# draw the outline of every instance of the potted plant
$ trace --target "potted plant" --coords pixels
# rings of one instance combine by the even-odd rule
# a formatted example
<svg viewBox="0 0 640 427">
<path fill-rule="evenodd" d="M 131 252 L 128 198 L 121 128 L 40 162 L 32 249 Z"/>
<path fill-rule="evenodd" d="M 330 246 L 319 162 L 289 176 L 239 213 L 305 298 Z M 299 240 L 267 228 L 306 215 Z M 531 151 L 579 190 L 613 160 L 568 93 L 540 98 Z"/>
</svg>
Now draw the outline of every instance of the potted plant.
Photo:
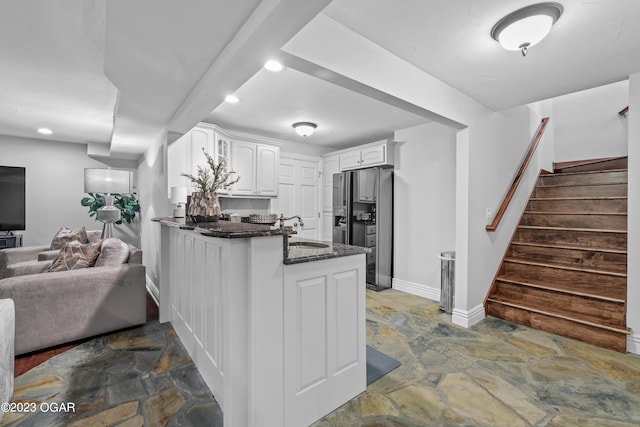
<svg viewBox="0 0 640 427">
<path fill-rule="evenodd" d="M 114 224 L 122 224 L 125 220 L 128 224 L 132 223 L 140 209 L 139 201 L 133 195 L 125 194 L 115 194 L 114 196 L 115 202 L 112 204 L 121 211 L 121 219 Z M 105 205 L 104 195 L 95 193 L 88 193 L 90 197 L 84 197 L 81 201 L 81 205 L 89 208 L 89 214 L 92 218 L 95 215 L 97 210 Z"/>
<path fill-rule="evenodd" d="M 206 166 L 198 166 L 196 176 L 184 173 L 180 175 L 189 178 L 193 186 L 196 190 L 192 194 L 187 214 L 194 222 L 202 222 L 217 221 L 221 213 L 221 209 L 217 192 L 220 190 L 226 190 L 239 181 L 240 177 L 233 178 L 235 171 L 227 171 L 226 162 L 223 158 L 217 165 L 212 156 L 203 148 L 202 150 L 207 160 Z"/>
</svg>

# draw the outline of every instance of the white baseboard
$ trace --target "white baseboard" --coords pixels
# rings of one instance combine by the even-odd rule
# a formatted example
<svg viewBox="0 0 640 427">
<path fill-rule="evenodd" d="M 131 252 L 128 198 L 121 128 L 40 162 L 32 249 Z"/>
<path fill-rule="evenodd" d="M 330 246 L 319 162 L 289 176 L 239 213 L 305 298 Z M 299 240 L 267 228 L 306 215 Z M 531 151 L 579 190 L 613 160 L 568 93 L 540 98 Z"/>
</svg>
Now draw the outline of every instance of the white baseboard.
<svg viewBox="0 0 640 427">
<path fill-rule="evenodd" d="M 479 322 L 485 318 L 484 306 L 485 305 L 481 304 L 467 311 L 454 308 L 452 312 L 452 321 L 453 323 L 467 328 L 474 325 Z"/>
<path fill-rule="evenodd" d="M 392 283 L 392 288 L 400 291 L 432 300 L 436 301 L 440 301 L 440 289 L 395 278 L 393 278 Z"/>
<path fill-rule="evenodd" d="M 635 333 L 637 334 L 634 334 L 628 335 L 627 340 L 627 352 L 628 352 L 640 355 L 640 334 Z"/>
<path fill-rule="evenodd" d="M 149 292 L 156 303 L 159 307 L 159 289 L 155 283 L 153 281 L 148 275 L 145 275 L 146 281 L 146 287 Z"/>
</svg>

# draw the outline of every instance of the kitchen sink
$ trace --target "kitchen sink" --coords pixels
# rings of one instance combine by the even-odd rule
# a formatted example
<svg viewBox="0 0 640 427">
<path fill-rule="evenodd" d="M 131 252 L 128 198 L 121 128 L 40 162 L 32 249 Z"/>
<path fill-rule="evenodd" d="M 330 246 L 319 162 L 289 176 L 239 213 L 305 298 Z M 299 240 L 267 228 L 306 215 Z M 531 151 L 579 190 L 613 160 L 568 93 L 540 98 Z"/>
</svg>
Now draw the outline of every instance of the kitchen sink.
<svg viewBox="0 0 640 427">
<path fill-rule="evenodd" d="M 328 248 L 329 244 L 322 243 L 316 242 L 295 241 L 293 242 L 289 242 L 289 246 L 291 247 L 315 249 L 320 248 Z"/>
</svg>

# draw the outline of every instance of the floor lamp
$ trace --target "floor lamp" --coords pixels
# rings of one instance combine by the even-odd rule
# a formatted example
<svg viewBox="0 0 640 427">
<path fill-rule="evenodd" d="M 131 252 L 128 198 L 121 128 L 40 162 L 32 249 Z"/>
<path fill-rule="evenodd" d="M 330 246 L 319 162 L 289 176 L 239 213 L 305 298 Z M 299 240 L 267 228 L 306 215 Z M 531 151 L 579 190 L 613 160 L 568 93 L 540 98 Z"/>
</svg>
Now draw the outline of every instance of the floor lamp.
<svg viewBox="0 0 640 427">
<path fill-rule="evenodd" d="M 105 205 L 96 210 L 96 219 L 104 223 L 102 235 L 102 239 L 110 238 L 113 234 L 113 224 L 121 219 L 121 210 L 113 205 L 114 198 L 113 194 L 130 194 L 132 191 L 132 172 L 124 170 L 100 168 L 86 168 L 84 176 L 84 187 L 85 193 L 103 194 Z"/>
</svg>

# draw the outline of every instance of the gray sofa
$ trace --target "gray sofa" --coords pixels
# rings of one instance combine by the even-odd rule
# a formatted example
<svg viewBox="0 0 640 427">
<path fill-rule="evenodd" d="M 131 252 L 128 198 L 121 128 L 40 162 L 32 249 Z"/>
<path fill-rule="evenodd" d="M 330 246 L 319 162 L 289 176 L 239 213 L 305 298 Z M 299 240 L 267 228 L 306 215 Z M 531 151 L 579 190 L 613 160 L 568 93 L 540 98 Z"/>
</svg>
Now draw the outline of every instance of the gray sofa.
<svg viewBox="0 0 640 427">
<path fill-rule="evenodd" d="M 142 251 L 130 245 L 128 260 L 123 264 L 112 266 L 91 267 L 78 270 L 17 275 L 0 280 L 0 299 L 11 298 L 15 305 L 15 354 L 18 355 L 120 329 L 141 324 L 146 322 L 146 295 L 145 268 L 142 264 Z M 30 273 L 46 270 L 52 261 L 31 261 L 31 267 L 22 269 L 21 273 Z"/>
<path fill-rule="evenodd" d="M 38 261 L 54 260 L 59 253 L 59 249 L 51 250 L 49 245 L 34 246 L 11 248 L 0 250 L 0 279 L 27 274 L 31 272 L 36 272 L 33 267 L 45 268 L 49 266 Z M 87 233 L 87 237 L 90 242 L 100 241 L 102 230 L 90 230 L 85 233 Z"/>
</svg>

